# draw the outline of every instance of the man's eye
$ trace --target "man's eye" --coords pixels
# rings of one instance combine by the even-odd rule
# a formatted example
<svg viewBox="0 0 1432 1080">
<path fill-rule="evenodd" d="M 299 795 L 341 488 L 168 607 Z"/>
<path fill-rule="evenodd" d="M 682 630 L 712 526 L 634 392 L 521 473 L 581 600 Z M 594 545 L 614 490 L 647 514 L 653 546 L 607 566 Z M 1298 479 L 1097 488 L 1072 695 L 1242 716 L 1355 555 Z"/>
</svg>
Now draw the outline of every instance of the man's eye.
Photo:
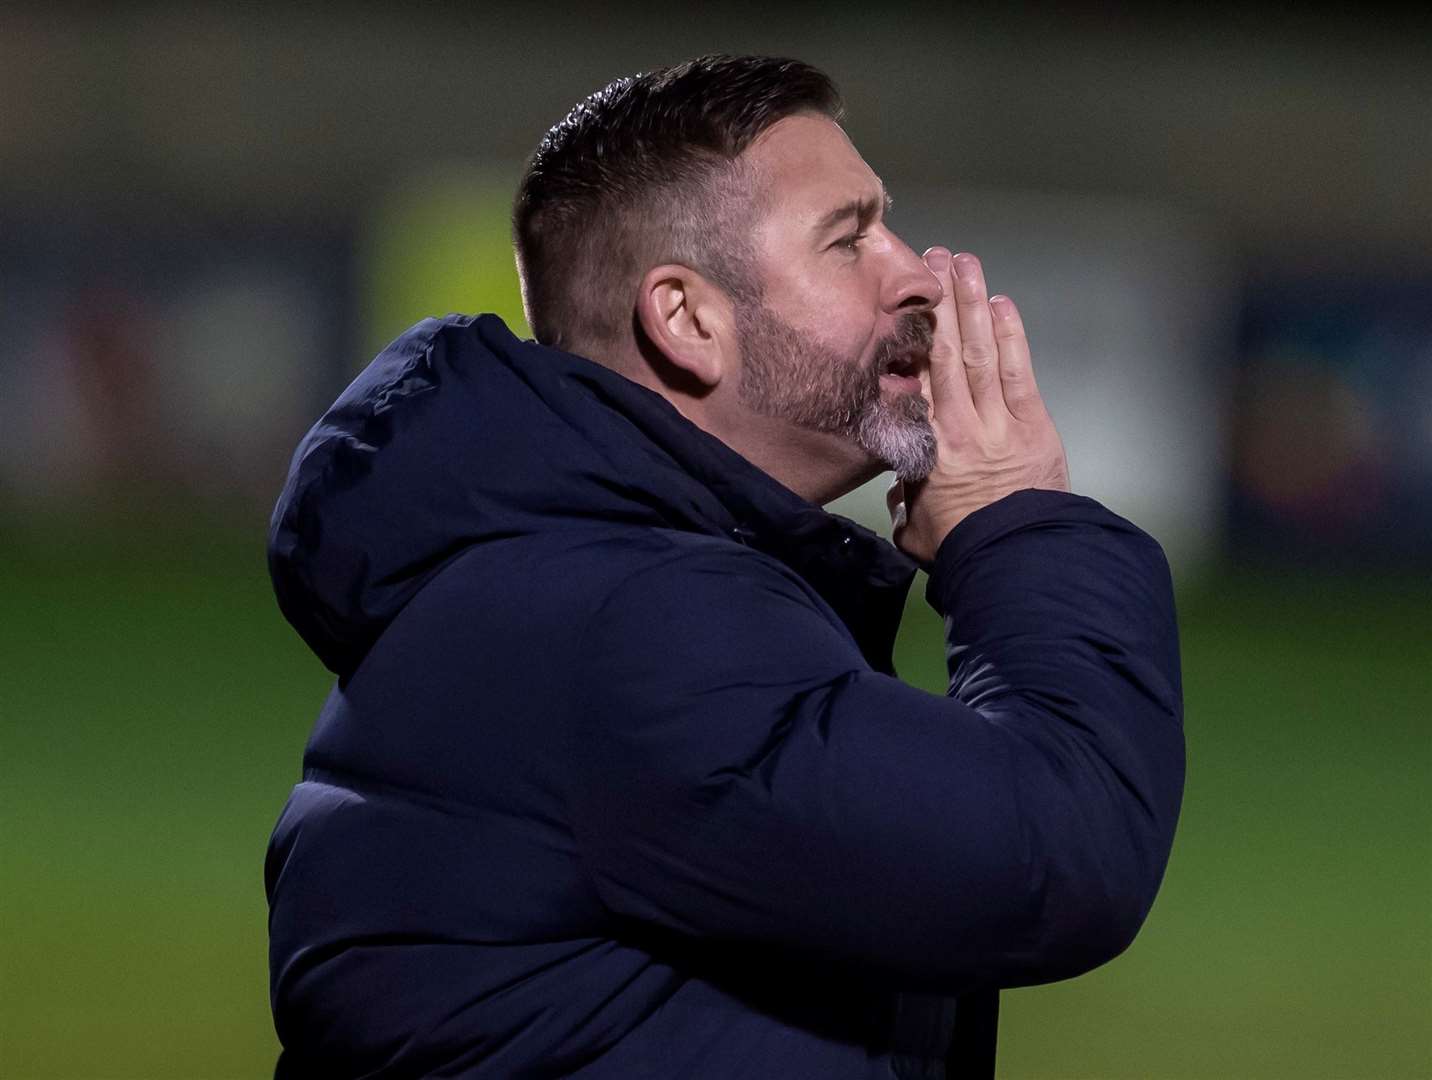
<svg viewBox="0 0 1432 1080">
<path fill-rule="evenodd" d="M 837 246 L 853 252 L 857 250 L 859 242 L 866 238 L 867 233 L 859 232 L 843 238 L 837 242 Z"/>
</svg>

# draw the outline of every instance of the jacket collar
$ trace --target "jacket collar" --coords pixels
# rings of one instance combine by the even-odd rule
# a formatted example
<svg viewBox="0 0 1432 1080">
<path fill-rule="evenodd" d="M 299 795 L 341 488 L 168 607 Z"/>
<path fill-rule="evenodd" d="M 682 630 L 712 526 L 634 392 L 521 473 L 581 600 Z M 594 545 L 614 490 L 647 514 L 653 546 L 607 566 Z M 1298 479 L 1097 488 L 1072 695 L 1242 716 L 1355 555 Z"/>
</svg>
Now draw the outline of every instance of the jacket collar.
<svg viewBox="0 0 1432 1080">
<path fill-rule="evenodd" d="M 873 668 L 890 671 L 894 635 L 915 567 L 875 533 L 809 503 L 680 415 L 663 397 L 590 360 L 515 337 L 495 315 L 424 320 L 396 339 L 346 389 L 298 446 L 270 525 L 269 563 L 280 608 L 327 666 L 341 676 L 353 671 L 385 627 L 428 580 L 461 551 L 491 540 L 584 526 L 592 521 L 693 531 L 726 537 L 778 559 L 812 586 L 843 621 Z"/>
</svg>

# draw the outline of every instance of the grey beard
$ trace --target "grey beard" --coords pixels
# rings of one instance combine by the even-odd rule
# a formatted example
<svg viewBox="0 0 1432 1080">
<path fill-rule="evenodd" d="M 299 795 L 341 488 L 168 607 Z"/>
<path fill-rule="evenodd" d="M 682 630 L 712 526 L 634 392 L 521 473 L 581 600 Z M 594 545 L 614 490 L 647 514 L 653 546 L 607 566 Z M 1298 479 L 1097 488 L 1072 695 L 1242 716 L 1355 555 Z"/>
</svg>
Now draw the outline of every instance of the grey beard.
<svg viewBox="0 0 1432 1080">
<path fill-rule="evenodd" d="M 740 305 L 736 319 L 743 359 L 740 391 L 743 402 L 761 414 L 783 419 L 807 429 L 846 436 L 904 480 L 914 481 L 926 478 L 936 463 L 936 440 L 929 418 L 929 404 L 921 394 L 902 394 L 890 399 L 881 394 L 880 373 L 892 356 L 912 347 L 928 352 L 931 331 L 929 319 L 912 316 L 876 350 L 875 362 L 867 369 L 809 339 L 757 302 Z"/>
<path fill-rule="evenodd" d="M 913 482 L 925 479 L 934 469 L 937 459 L 937 442 L 929 417 L 929 404 L 922 394 L 903 394 L 892 401 L 881 396 L 861 417 L 855 436 L 857 443 L 874 457 L 892 469 L 901 481 Z"/>
</svg>

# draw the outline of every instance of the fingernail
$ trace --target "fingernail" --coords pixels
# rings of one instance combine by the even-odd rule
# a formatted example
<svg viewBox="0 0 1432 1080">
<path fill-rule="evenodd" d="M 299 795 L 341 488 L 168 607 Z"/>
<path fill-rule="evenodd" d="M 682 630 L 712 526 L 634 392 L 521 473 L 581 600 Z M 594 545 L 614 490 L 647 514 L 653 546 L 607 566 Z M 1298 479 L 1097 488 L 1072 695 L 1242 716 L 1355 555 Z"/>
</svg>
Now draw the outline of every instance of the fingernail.
<svg viewBox="0 0 1432 1080">
<path fill-rule="evenodd" d="M 953 257 L 953 261 L 956 275 L 963 281 L 972 282 L 976 277 L 977 261 L 974 256 L 968 253 L 959 253 Z"/>
<path fill-rule="evenodd" d="M 951 253 L 945 248 L 932 248 L 926 253 L 925 258 L 926 265 L 932 272 L 941 273 L 948 271 L 951 260 Z"/>
</svg>

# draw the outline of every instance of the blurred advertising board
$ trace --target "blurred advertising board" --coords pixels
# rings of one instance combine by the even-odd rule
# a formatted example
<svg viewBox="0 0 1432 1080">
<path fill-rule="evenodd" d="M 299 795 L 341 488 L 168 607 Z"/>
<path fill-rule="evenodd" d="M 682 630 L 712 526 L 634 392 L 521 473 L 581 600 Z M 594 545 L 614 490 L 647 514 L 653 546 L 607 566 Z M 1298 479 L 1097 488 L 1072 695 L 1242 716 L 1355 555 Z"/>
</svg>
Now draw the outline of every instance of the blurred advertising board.
<svg viewBox="0 0 1432 1080">
<path fill-rule="evenodd" d="M 293 447 L 320 407 L 333 397 L 352 353 L 352 235 L 344 225 L 251 217 L 218 219 L 177 211 L 169 216 L 111 214 L 3 223 L 0 265 L 0 386 L 0 509 L 16 514 L 39 509 L 124 509 L 126 503 L 205 502 L 253 507 L 272 502 Z"/>
<path fill-rule="evenodd" d="M 1331 275 L 1257 284 L 1247 291 L 1240 330 L 1241 363 L 1234 398 L 1229 514 L 1232 543 L 1243 553 L 1351 565 L 1388 562 L 1432 564 L 1432 280 L 1364 280 Z"/>
</svg>

